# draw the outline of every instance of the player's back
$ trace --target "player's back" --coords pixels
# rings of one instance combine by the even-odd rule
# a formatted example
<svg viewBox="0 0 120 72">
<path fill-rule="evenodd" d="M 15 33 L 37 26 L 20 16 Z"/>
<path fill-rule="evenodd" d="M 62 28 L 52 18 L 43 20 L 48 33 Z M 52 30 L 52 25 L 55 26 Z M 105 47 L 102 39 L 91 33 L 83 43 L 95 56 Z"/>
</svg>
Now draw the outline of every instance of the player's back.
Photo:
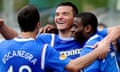
<svg viewBox="0 0 120 72">
<path fill-rule="evenodd" d="M 1 52 L 0 57 L 0 72 L 42 72 L 42 70 L 40 68 L 40 60 L 41 62 L 40 58 L 43 45 L 41 42 L 41 46 L 39 41 L 39 45 L 34 39 L 31 38 L 25 39 L 14 38 L 16 39 L 11 40 L 7 40 L 2 42 L 1 44 L 0 42 L 0 54 Z"/>
</svg>

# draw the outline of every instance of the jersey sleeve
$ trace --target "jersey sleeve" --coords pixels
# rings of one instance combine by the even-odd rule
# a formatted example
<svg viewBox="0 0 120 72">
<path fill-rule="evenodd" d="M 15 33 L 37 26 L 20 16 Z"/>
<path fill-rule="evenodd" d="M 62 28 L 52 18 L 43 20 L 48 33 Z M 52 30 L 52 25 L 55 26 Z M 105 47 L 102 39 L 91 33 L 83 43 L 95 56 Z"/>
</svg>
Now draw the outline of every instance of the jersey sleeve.
<svg viewBox="0 0 120 72">
<path fill-rule="evenodd" d="M 49 44 L 50 44 L 51 40 L 51 34 L 45 33 L 41 33 L 43 34 L 38 34 L 37 38 L 36 39 L 38 42 L 42 42 L 41 41 L 46 44 L 46 43 Z"/>
<path fill-rule="evenodd" d="M 71 59 L 68 58 L 64 55 L 60 55 L 60 53 L 53 48 L 49 46 L 48 46 L 46 50 L 45 61 L 45 67 L 48 67 L 53 70 L 50 71 L 54 71 L 63 72 L 63 71 L 65 67 L 70 61 Z"/>
<path fill-rule="evenodd" d="M 94 49 L 92 48 L 94 45 L 95 44 L 102 39 L 101 38 L 101 37 L 94 36 L 94 37 L 88 40 L 83 47 L 82 51 L 80 52 L 80 56 L 83 56 L 89 53 Z M 99 59 L 96 59 L 93 63 L 83 69 L 83 72 L 100 72 L 100 63 Z M 97 38 L 94 38 L 95 37 Z"/>
<path fill-rule="evenodd" d="M 100 64 L 99 59 L 96 59 L 93 63 L 83 69 L 83 72 L 100 72 L 99 64 L 99 62 Z M 83 56 L 87 54 L 93 50 L 93 48 L 89 47 L 83 47 L 85 48 L 81 51 L 80 56 Z"/>
<path fill-rule="evenodd" d="M 108 34 L 107 32 L 107 28 L 103 28 L 105 29 L 99 31 L 99 29 L 97 33 L 101 36 L 104 37 Z"/>
</svg>

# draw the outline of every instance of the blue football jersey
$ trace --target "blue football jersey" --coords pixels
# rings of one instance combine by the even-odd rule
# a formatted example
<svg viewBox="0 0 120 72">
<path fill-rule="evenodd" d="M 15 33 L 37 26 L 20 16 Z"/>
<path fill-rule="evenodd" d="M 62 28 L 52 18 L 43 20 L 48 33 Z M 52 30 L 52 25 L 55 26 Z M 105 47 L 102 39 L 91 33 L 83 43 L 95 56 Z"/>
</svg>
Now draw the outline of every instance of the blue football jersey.
<svg viewBox="0 0 120 72">
<path fill-rule="evenodd" d="M 71 57 L 69 58 L 74 59 L 80 56 L 80 51 L 81 53 L 82 47 L 84 45 L 81 45 L 77 42 L 73 39 L 75 38 L 69 37 L 71 38 L 63 38 L 58 35 L 47 33 L 41 33 L 43 34 L 39 34 L 37 38 L 38 43 L 40 41 L 42 41 L 44 43 L 50 44 L 50 45 L 58 51 L 59 51 L 61 55 L 64 54 L 68 57 Z M 100 36 L 105 36 L 107 33 L 107 29 L 105 29 L 103 30 L 98 32 L 98 34 L 102 35 Z"/>
<path fill-rule="evenodd" d="M 107 28 L 103 28 L 105 29 L 99 31 L 98 29 L 97 34 L 103 37 L 104 37 L 108 34 L 107 31 L 108 33 Z"/>
<path fill-rule="evenodd" d="M 65 54 L 66 56 L 72 58 L 70 59 L 74 59 L 78 57 L 79 57 L 80 52 L 82 48 L 80 47 L 82 47 L 79 43 L 74 40 L 75 39 L 71 37 L 69 38 L 63 38 L 58 35 L 46 33 L 42 34 L 40 34 L 37 38 L 38 42 L 39 40 L 45 42 L 43 43 L 48 43 L 49 44 L 58 51 L 62 54 Z"/>
<path fill-rule="evenodd" d="M 62 72 L 67 64 L 69 63 L 70 59 L 65 57 L 64 54 L 62 57 L 59 52 L 58 52 L 53 48 L 52 48 L 46 44 L 44 44 L 41 42 L 38 43 L 37 41 L 31 38 L 26 39 L 16 38 L 12 39 L 14 40 L 6 40 L 0 43 L 0 72 L 46 72 L 45 69 L 47 68 L 51 68 L 51 70 L 58 71 L 58 72 Z"/>
<path fill-rule="evenodd" d="M 105 59 L 97 59 L 91 64 L 85 68 L 84 67 L 83 72 L 119 72 L 118 64 L 117 63 L 115 53 L 113 48 L 111 48 L 111 51 L 110 51 Z M 95 35 L 89 38 L 83 47 L 83 48 L 80 54 L 82 56 L 92 51 L 93 49 L 94 44 L 95 44 L 103 39 L 102 37 L 97 34 L 95 34 Z"/>
</svg>

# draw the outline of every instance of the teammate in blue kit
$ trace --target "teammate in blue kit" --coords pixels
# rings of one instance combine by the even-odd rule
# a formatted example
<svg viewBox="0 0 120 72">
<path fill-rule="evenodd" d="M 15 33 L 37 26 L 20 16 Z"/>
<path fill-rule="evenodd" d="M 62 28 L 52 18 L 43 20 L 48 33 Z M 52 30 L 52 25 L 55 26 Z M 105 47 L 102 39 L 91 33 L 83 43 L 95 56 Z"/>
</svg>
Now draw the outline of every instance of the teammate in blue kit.
<svg viewBox="0 0 120 72">
<path fill-rule="evenodd" d="M 90 53 L 87 55 L 83 57 L 75 58 L 77 59 L 72 60 L 68 58 L 64 55 L 60 55 L 59 51 L 58 53 L 54 48 L 52 48 L 46 44 L 45 44 L 41 41 L 42 42 L 36 40 L 36 36 L 39 30 L 40 22 L 39 24 L 39 19 L 40 19 L 38 10 L 32 5 L 27 5 L 19 11 L 18 16 L 18 22 L 20 27 L 21 33 L 17 36 L 14 38 L 10 40 L 6 40 L 0 43 L 0 72 L 46 72 L 46 71 L 48 68 L 52 70 L 51 71 L 59 72 L 63 72 L 64 70 L 65 69 L 69 71 L 75 72 L 91 63 L 93 61 L 101 54 L 99 51 L 103 51 L 101 52 L 105 53 L 102 48 L 95 49 L 92 53 Z M 92 58 L 90 59 L 88 61 L 88 58 Z M 50 72 L 49 70 L 48 72 Z M 85 61 L 87 62 L 84 62 Z"/>
<path fill-rule="evenodd" d="M 64 54 L 69 57 L 73 59 L 79 56 L 79 54 L 82 49 L 82 44 L 79 44 L 79 43 L 75 41 L 73 37 L 71 37 L 71 33 L 70 30 L 73 23 L 73 19 L 74 17 L 78 12 L 77 8 L 73 4 L 69 2 L 64 2 L 66 3 L 61 3 L 57 6 L 55 14 L 55 22 L 58 32 L 58 34 L 54 35 L 56 34 L 43 33 L 45 34 L 39 34 L 37 40 L 38 40 L 42 41 L 41 40 L 45 43 L 47 43 L 51 45 L 53 47 L 58 51 L 60 51 L 61 54 Z M 107 29 L 105 29 L 103 30 L 98 32 L 98 34 L 99 34 L 105 37 L 107 34 Z"/>
<path fill-rule="evenodd" d="M 95 44 L 103 39 L 103 37 L 97 34 L 97 26 L 98 24 L 96 16 L 94 14 L 87 12 L 83 13 L 81 13 L 75 16 L 74 21 L 74 23 L 71 30 L 73 34 L 73 35 L 77 41 L 81 44 L 81 43 L 85 43 L 84 44 L 82 51 L 81 49 L 80 56 L 84 56 L 85 55 L 93 50 L 93 47 Z M 83 69 L 83 72 L 119 72 L 118 64 L 117 64 L 114 48 L 112 47 L 111 46 L 110 51 L 105 59 L 96 59 L 96 61 L 95 61 L 87 67 Z"/>
<path fill-rule="evenodd" d="M 58 34 L 54 35 L 56 34 L 47 34 L 49 33 L 45 34 L 39 34 L 37 39 L 40 40 L 41 40 L 45 43 L 47 43 L 54 47 L 58 52 L 59 50 L 61 54 L 65 54 L 66 56 L 71 58 L 74 59 L 77 57 L 79 57 L 79 54 L 81 49 L 81 45 L 77 42 L 75 41 L 73 37 L 71 37 L 71 34 L 70 29 L 73 23 L 73 19 L 74 17 L 78 12 L 78 11 L 75 5 L 69 2 L 65 2 L 61 3 L 57 6 L 55 14 L 55 23 L 58 30 Z"/>
</svg>

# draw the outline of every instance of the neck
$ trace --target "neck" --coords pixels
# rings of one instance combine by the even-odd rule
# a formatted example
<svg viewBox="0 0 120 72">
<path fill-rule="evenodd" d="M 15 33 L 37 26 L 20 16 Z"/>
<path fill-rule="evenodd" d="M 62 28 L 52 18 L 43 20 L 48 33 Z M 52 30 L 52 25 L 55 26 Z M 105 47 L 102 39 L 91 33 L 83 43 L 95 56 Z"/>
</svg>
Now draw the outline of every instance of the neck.
<svg viewBox="0 0 120 72">
<path fill-rule="evenodd" d="M 71 32 L 69 31 L 63 30 L 59 30 L 59 35 L 64 38 L 66 38 L 71 37 Z"/>
<path fill-rule="evenodd" d="M 90 34 L 89 32 L 87 36 L 86 34 L 86 37 L 85 42 L 91 37 L 95 34 L 92 32 Z"/>
<path fill-rule="evenodd" d="M 36 34 L 33 32 L 21 32 L 19 35 L 19 37 L 26 38 L 34 38 L 35 39 L 36 38 Z"/>
<path fill-rule="evenodd" d="M 93 37 L 92 36 L 96 33 L 91 32 L 89 33 L 88 34 L 87 38 Z"/>
</svg>

